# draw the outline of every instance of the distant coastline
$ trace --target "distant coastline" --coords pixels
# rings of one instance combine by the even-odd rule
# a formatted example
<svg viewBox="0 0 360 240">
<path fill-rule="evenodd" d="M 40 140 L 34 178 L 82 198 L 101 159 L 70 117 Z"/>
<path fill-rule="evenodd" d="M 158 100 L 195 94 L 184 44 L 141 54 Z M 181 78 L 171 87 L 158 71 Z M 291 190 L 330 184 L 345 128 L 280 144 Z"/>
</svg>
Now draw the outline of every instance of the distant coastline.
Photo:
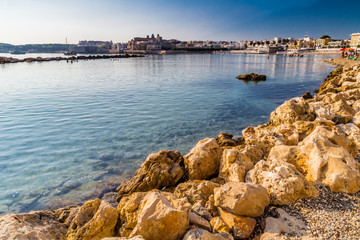
<svg viewBox="0 0 360 240">
<path fill-rule="evenodd" d="M 39 62 L 60 61 L 72 61 L 70 62 L 81 60 L 85 60 L 106 59 L 113 59 L 126 58 L 143 57 L 143 55 L 136 55 L 123 54 L 119 55 L 96 55 L 82 56 L 62 57 L 53 57 L 41 58 L 43 57 L 29 58 L 20 59 L 16 58 L 0 57 L 0 64 L 14 63 L 27 62 Z"/>
</svg>

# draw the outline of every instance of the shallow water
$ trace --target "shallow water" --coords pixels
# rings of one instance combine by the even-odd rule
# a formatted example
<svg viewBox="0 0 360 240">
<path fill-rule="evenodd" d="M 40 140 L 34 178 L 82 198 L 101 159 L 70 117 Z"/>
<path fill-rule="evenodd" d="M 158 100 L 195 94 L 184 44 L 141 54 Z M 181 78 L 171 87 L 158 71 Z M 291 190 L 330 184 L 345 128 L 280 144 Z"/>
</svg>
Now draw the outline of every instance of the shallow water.
<svg viewBox="0 0 360 240">
<path fill-rule="evenodd" d="M 185 155 L 201 138 L 214 137 L 220 132 L 225 131 L 237 135 L 241 135 L 241 130 L 250 125 L 256 125 L 268 122 L 269 114 L 283 101 L 318 88 L 324 79 L 334 67 L 323 63 L 324 59 L 332 56 L 314 56 L 308 55 L 303 58 L 291 58 L 281 56 L 249 55 L 205 55 L 180 55 L 148 56 L 144 58 L 82 61 L 72 63 L 60 62 L 24 63 L 0 65 L 0 214 L 12 212 L 23 212 L 38 209 L 59 207 L 69 204 L 76 204 L 100 195 L 116 186 L 123 178 L 132 174 L 143 161 L 148 154 L 164 149 L 176 149 Z M 252 72 L 266 74 L 268 78 L 266 82 L 246 84 L 236 79 L 237 75 Z"/>
</svg>

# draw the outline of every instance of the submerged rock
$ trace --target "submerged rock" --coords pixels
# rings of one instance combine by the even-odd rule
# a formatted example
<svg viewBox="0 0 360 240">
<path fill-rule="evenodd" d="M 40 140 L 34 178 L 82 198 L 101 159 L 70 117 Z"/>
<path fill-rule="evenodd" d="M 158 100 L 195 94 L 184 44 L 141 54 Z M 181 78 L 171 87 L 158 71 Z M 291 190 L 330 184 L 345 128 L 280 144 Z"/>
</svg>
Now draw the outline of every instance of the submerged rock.
<svg viewBox="0 0 360 240">
<path fill-rule="evenodd" d="M 245 74 L 237 76 L 237 79 L 247 82 L 250 81 L 258 82 L 259 81 L 266 81 L 266 75 L 251 73 L 249 74 Z"/>
<path fill-rule="evenodd" d="M 136 172 L 134 177 L 122 183 L 118 188 L 118 193 L 117 202 L 126 194 L 130 194 L 134 192 L 143 192 L 148 191 L 154 189 L 161 189 L 165 187 L 170 187 L 175 185 L 184 175 L 184 171 L 182 167 L 183 163 L 183 158 L 179 151 L 167 151 L 163 150 L 157 153 L 151 154 L 147 157 L 145 161 Z"/>
</svg>

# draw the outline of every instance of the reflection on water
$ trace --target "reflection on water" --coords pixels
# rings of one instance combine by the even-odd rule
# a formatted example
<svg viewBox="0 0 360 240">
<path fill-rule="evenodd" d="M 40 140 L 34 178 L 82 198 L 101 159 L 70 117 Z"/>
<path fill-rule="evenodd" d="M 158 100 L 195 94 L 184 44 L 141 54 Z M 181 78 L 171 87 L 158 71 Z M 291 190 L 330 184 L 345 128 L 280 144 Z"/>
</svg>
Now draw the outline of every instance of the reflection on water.
<svg viewBox="0 0 360 240">
<path fill-rule="evenodd" d="M 76 204 L 115 188 L 120 181 L 134 172 L 148 154 L 164 149 L 177 149 L 184 155 L 203 137 L 215 137 L 220 131 L 226 131 L 239 136 L 242 129 L 250 125 L 257 125 L 267 121 L 270 113 L 285 100 L 302 94 L 306 91 L 316 89 L 333 67 L 323 63 L 324 56 L 306 56 L 302 58 L 289 58 L 282 56 L 250 55 L 204 55 L 191 55 L 148 56 L 144 58 L 80 61 L 73 64 L 62 62 L 24 63 L 1 65 L 0 70 L 0 191 L 0 214 Z M 246 84 L 234 78 L 238 75 L 251 72 L 268 75 L 268 81 L 256 84 L 250 83 Z"/>
</svg>

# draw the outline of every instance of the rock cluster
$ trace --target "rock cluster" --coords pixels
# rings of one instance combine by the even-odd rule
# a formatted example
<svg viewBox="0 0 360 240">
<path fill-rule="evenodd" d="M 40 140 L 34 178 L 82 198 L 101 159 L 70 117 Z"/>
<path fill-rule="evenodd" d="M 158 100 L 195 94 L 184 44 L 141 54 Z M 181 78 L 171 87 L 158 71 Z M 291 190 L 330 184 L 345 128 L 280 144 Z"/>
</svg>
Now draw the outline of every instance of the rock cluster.
<svg viewBox="0 0 360 240">
<path fill-rule="evenodd" d="M 150 240 L 161 239 L 178 240 L 222 239 L 227 240 L 252 238 L 263 239 L 309 239 L 323 235 L 310 228 L 295 206 L 299 203 L 322 202 L 324 209 L 324 188 L 330 194 L 360 194 L 360 165 L 359 161 L 360 137 L 360 67 L 352 66 L 335 69 L 324 82 L 315 96 L 308 95 L 288 100 L 271 113 L 269 123 L 255 127 L 249 127 L 243 130 L 242 137 L 236 140 L 228 133 L 220 133 L 217 138 L 207 138 L 202 140 L 187 154 L 183 156 L 177 151 L 162 151 L 149 155 L 132 178 L 122 183 L 118 188 L 118 204 L 115 208 L 105 200 L 90 200 L 80 207 L 75 206 L 53 211 L 34 212 L 27 214 L 9 215 L 0 217 L 0 238 L 11 239 L 105 239 L 109 240 L 122 239 L 141 239 Z M 347 215 L 354 219 L 354 227 L 358 227 L 359 206 L 350 209 L 358 213 Z M 313 213 L 317 212 L 316 205 L 307 205 L 308 212 L 313 207 Z M 338 236 L 329 234 L 323 236 Z"/>
<path fill-rule="evenodd" d="M 266 81 L 266 75 L 251 73 L 249 74 L 245 74 L 237 76 L 237 79 L 241 80 L 246 82 L 251 81 L 257 82 L 262 81 Z"/>
</svg>

